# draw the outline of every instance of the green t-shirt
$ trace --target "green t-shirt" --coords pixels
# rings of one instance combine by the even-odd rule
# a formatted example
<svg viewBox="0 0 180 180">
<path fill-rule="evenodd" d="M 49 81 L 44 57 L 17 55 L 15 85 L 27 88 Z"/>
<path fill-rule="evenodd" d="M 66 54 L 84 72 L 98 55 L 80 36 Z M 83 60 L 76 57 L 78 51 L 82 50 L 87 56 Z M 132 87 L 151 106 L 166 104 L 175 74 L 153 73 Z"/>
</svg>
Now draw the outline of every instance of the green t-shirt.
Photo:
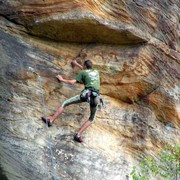
<svg viewBox="0 0 180 180">
<path fill-rule="evenodd" d="M 99 72 L 97 70 L 91 69 L 87 69 L 85 70 L 81 70 L 79 74 L 76 76 L 76 80 L 77 82 L 82 83 L 84 84 L 86 88 L 90 87 L 94 88 L 98 90 L 100 90 L 100 81 Z"/>
</svg>

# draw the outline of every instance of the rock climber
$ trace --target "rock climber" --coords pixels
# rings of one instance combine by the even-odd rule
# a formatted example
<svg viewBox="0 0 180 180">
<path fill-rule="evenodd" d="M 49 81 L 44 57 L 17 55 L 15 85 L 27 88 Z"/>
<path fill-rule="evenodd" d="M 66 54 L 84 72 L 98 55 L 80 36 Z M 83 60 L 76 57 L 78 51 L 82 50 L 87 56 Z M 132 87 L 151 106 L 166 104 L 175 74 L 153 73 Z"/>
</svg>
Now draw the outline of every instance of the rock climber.
<svg viewBox="0 0 180 180">
<path fill-rule="evenodd" d="M 46 118 L 48 117 L 42 117 L 43 122 L 47 123 L 49 128 L 53 123 L 64 111 L 66 106 L 73 104 L 84 102 L 89 102 L 90 108 L 90 115 L 87 121 L 83 124 L 79 130 L 74 136 L 74 140 L 81 143 L 83 140 L 81 136 L 82 133 L 90 126 L 93 121 L 95 117 L 99 100 L 100 82 L 100 78 L 99 73 L 97 70 L 93 69 L 92 61 L 88 60 L 84 61 L 84 65 L 79 64 L 76 60 L 72 60 L 71 64 L 74 68 L 76 66 L 81 69 L 81 70 L 75 79 L 69 80 L 65 79 L 60 75 L 56 76 L 59 81 L 68 84 L 84 83 L 84 90 L 81 91 L 80 95 L 77 95 L 71 98 L 64 101 L 54 114 L 53 116 Z"/>
</svg>

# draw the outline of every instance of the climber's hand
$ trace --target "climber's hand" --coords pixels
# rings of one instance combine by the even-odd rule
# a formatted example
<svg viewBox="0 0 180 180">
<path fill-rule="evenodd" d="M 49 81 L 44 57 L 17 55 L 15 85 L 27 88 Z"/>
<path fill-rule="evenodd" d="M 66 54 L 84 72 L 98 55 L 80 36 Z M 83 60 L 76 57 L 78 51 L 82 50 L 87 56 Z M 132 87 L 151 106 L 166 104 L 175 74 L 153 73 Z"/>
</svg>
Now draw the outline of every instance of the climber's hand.
<svg viewBox="0 0 180 180">
<path fill-rule="evenodd" d="M 61 75 L 57 75 L 56 77 L 59 81 L 63 81 L 63 79 Z"/>
<path fill-rule="evenodd" d="M 74 69 L 75 65 L 76 67 L 77 65 L 78 64 L 76 60 L 72 60 L 71 65 Z"/>
</svg>

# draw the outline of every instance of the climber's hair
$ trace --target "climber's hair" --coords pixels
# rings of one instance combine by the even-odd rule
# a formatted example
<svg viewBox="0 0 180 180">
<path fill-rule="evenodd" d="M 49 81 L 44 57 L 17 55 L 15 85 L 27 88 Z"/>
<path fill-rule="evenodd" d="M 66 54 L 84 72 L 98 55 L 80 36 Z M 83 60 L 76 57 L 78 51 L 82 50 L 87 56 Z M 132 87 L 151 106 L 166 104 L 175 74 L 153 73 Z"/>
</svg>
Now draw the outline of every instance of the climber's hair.
<svg viewBox="0 0 180 180">
<path fill-rule="evenodd" d="M 85 65 L 87 69 L 92 69 L 92 61 L 90 60 L 86 60 L 84 63 L 84 67 Z"/>
</svg>

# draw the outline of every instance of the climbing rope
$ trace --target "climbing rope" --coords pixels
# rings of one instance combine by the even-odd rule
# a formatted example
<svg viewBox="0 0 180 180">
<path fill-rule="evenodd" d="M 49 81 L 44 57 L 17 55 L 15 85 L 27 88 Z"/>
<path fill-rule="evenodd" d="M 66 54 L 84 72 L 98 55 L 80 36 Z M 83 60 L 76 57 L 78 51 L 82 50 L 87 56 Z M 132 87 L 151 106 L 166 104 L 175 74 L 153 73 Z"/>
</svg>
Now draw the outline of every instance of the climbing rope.
<svg viewBox="0 0 180 180">
<path fill-rule="evenodd" d="M 44 111 L 44 115 L 46 118 L 47 112 L 45 102 L 43 93 L 43 89 L 41 76 L 37 73 L 36 72 L 33 68 L 29 67 L 29 70 L 38 77 L 39 84 L 41 93 L 41 98 Z M 54 158 L 53 148 L 53 144 L 50 142 L 52 142 L 52 138 L 49 132 L 48 135 L 48 140 L 50 152 L 51 161 L 53 170 L 53 179 L 56 180 L 56 176 L 55 165 L 54 159 L 53 156 Z M 48 130 L 48 123 L 46 120 L 46 127 Z"/>
</svg>

